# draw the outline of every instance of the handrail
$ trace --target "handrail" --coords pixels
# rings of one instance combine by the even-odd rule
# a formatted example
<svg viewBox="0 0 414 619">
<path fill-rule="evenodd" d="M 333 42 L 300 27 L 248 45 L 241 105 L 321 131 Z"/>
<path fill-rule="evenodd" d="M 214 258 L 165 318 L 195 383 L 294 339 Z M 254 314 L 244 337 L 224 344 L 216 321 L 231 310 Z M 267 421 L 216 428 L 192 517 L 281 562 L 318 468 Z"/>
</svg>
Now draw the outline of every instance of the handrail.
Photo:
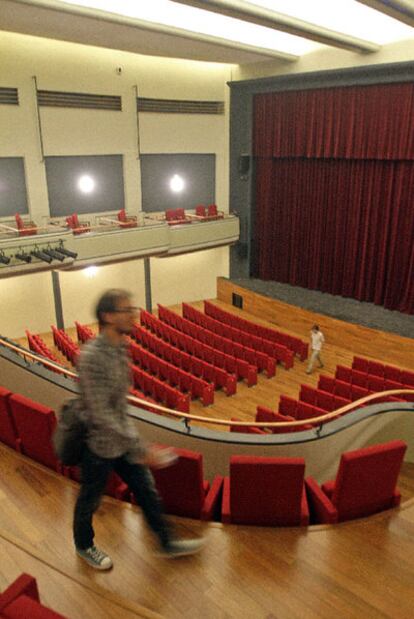
<svg viewBox="0 0 414 619">
<path fill-rule="evenodd" d="M 308 422 L 321 424 L 351 410 L 355 407 L 359 407 L 380 397 L 407 394 L 414 394 L 414 389 L 395 389 L 371 394 L 344 406 L 334 411 L 315 417 L 293 421 L 277 422 L 236 421 L 206 417 L 182 412 L 178 412 L 163 406 L 140 399 L 135 396 L 129 395 L 127 399 L 132 402 L 164 412 L 174 417 L 191 421 L 197 421 L 214 425 L 252 427 L 262 428 L 302 426 Z M 7 348 L 16 352 L 25 357 L 39 362 L 51 369 L 57 370 L 71 378 L 78 379 L 78 374 L 64 367 L 23 348 L 12 344 L 0 336 L 0 344 Z"/>
</svg>

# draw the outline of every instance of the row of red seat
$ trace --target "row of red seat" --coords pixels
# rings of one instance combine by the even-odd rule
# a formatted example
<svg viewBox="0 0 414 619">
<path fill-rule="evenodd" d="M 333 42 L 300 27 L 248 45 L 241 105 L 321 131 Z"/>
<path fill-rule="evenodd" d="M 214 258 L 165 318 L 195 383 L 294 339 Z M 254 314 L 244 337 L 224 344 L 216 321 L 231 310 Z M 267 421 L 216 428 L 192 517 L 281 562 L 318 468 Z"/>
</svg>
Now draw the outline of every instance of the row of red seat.
<svg viewBox="0 0 414 619">
<path fill-rule="evenodd" d="M 204 312 L 208 315 L 228 325 L 238 328 L 238 329 L 270 341 L 278 343 L 288 348 L 300 357 L 301 361 L 307 360 L 308 354 L 308 344 L 299 338 L 287 334 L 274 329 L 257 324 L 243 318 L 220 308 L 209 301 L 204 301 Z"/>
<path fill-rule="evenodd" d="M 253 349 L 256 353 L 253 357 L 258 369 L 266 372 L 268 378 L 275 376 L 276 371 L 275 360 L 285 363 L 286 370 L 293 366 L 293 353 L 284 346 L 268 341 L 253 335 L 245 333 L 236 328 L 232 327 L 210 317 L 194 308 L 186 303 L 182 303 L 183 317 L 199 326 L 212 332 L 219 336 L 240 344 L 248 349 Z"/>
<path fill-rule="evenodd" d="M 80 343 L 84 343 L 88 341 L 89 339 L 93 339 L 95 336 L 94 332 L 92 331 L 90 327 L 83 325 L 82 325 L 76 321 L 75 320 L 75 325 L 77 333 L 78 340 Z"/>
<path fill-rule="evenodd" d="M 134 386 L 146 395 L 150 395 L 156 402 L 165 403 L 169 408 L 186 413 L 190 412 L 190 398 L 188 394 L 185 394 L 141 369 L 136 366 L 131 365 L 131 370 Z"/>
<path fill-rule="evenodd" d="M 306 525 L 310 522 L 335 522 L 365 516 L 399 504 L 401 497 L 396 485 L 406 446 L 403 441 L 392 441 L 388 444 L 368 447 L 350 452 L 342 456 L 336 479 L 319 486 L 312 478 L 304 479 L 305 463 L 304 458 L 273 458 L 234 456 L 230 457 L 230 476 L 225 478 L 217 476 L 211 485 L 204 479 L 202 455 L 188 450 L 177 449 L 178 463 L 170 467 L 154 471 L 155 482 L 168 512 L 191 517 L 209 519 L 220 514 L 223 522 L 276 526 Z M 0 440 L 16 448 L 18 444 L 22 452 L 39 462 L 57 470 L 61 468 L 53 452 L 51 441 L 55 420 L 53 411 L 22 396 L 0 388 Z M 128 491 L 121 480 L 114 479 L 115 496 L 128 499 Z M 71 477 L 78 478 L 77 470 L 71 470 Z"/>
<path fill-rule="evenodd" d="M 141 369 L 148 371 L 153 375 L 166 382 L 173 387 L 177 387 L 183 393 L 190 393 L 192 398 L 199 398 L 205 407 L 214 403 L 214 386 L 200 378 L 193 375 L 160 358 L 139 346 L 131 340 L 129 349 L 135 364 L 139 365 Z"/>
<path fill-rule="evenodd" d="M 9 619 L 65 619 L 64 616 L 46 607 L 41 604 L 36 580 L 28 574 L 23 573 L 12 583 L 9 586 L 4 592 L 0 593 L 0 618 Z"/>
<path fill-rule="evenodd" d="M 414 388 L 414 371 L 405 369 L 398 368 L 398 367 L 366 359 L 361 357 L 354 356 L 351 368 L 368 375 L 375 376 L 396 382 Z"/>
<path fill-rule="evenodd" d="M 0 441 L 21 453 L 55 471 L 73 479 L 79 481 L 79 472 L 78 467 L 66 467 L 62 465 L 56 456 L 53 448 L 52 439 L 56 424 L 56 418 L 55 413 L 52 409 L 19 394 L 14 394 L 7 389 L 0 387 Z M 126 486 L 114 472 L 108 480 L 105 493 L 117 498 L 125 498 L 128 494 Z"/>
<path fill-rule="evenodd" d="M 63 329 L 58 329 L 52 325 L 51 327 L 53 336 L 54 344 L 71 363 L 75 366 L 77 365 L 80 352 L 79 346 L 77 345 Z"/>
<path fill-rule="evenodd" d="M 233 374 L 239 379 L 245 379 L 249 387 L 257 384 L 257 368 L 243 360 L 217 350 L 208 344 L 205 344 L 163 322 L 145 310 L 141 310 L 140 315 L 140 321 L 142 325 L 146 327 L 162 339 L 174 346 L 181 349 L 190 354 L 223 369 L 227 372 Z"/>
<path fill-rule="evenodd" d="M 235 376 L 216 366 L 191 355 L 171 345 L 157 337 L 147 330 L 136 324 L 135 323 L 131 335 L 143 346 L 154 353 L 159 357 L 186 371 L 194 375 L 202 378 L 206 381 L 213 384 L 215 389 L 222 388 L 225 390 L 227 396 L 233 395 L 237 389 L 237 381 Z"/>
<path fill-rule="evenodd" d="M 27 329 L 26 331 L 26 336 L 28 341 L 29 349 L 34 352 L 56 363 L 60 363 L 56 357 L 41 337 L 41 336 L 35 334 L 31 334 Z"/>
<path fill-rule="evenodd" d="M 406 384 L 378 376 L 371 375 L 358 370 L 339 365 L 338 364 L 335 374 L 335 378 L 342 382 L 357 386 L 361 389 L 366 390 L 368 393 L 364 392 L 364 395 L 369 395 L 369 393 L 400 389 L 414 389 L 414 385 L 409 383 Z M 414 401 L 414 395 L 406 394 L 402 394 L 397 398 L 409 401 Z"/>
<path fill-rule="evenodd" d="M 258 370 L 259 366 L 263 367 L 259 357 L 262 357 L 265 361 L 269 358 L 250 348 L 246 347 L 231 340 L 215 334 L 208 330 L 184 318 L 162 306 L 158 305 L 158 312 L 160 320 L 180 331 L 184 334 L 192 337 L 202 343 L 207 344 L 217 350 L 242 360 L 253 366 Z M 271 360 L 273 365 L 272 370 L 275 371 L 275 361 Z"/>
</svg>

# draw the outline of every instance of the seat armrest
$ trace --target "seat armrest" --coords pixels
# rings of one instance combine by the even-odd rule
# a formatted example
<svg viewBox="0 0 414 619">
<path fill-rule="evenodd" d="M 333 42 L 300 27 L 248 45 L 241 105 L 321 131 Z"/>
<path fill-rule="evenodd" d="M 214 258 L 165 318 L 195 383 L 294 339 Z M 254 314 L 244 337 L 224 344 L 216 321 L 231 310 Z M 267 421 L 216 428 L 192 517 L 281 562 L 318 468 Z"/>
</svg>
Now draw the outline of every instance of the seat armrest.
<svg viewBox="0 0 414 619">
<path fill-rule="evenodd" d="M 338 522 L 338 514 L 337 510 L 328 497 L 324 493 L 317 483 L 312 477 L 305 478 L 305 484 L 312 522 L 315 524 L 332 524 Z"/>
<path fill-rule="evenodd" d="M 25 595 L 32 598 L 34 600 L 39 601 L 39 595 L 36 580 L 30 575 L 23 573 L 2 593 L 0 595 L 0 611 L 3 609 L 20 596 Z"/>
<path fill-rule="evenodd" d="M 223 487 L 222 510 L 222 517 L 221 519 L 224 524 L 231 524 L 230 503 L 230 481 L 229 477 L 225 477 L 223 481 Z"/>
<path fill-rule="evenodd" d="M 305 484 L 303 484 L 303 487 L 301 503 L 301 510 L 300 525 L 303 526 L 308 526 L 310 521 L 310 515 L 309 508 L 306 491 Z"/>
<path fill-rule="evenodd" d="M 220 514 L 221 502 L 223 487 L 223 482 L 224 478 L 218 474 L 214 479 L 210 488 L 205 498 L 201 512 L 201 520 L 205 521 L 209 521 L 215 519 L 220 519 Z"/>
</svg>

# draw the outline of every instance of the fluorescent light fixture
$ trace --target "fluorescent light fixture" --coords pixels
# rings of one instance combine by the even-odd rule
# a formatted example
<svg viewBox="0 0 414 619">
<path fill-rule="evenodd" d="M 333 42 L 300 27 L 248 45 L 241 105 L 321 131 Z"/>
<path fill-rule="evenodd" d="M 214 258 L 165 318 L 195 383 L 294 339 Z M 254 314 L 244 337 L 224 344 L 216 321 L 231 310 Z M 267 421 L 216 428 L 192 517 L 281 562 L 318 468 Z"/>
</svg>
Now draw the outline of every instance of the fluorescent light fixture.
<svg viewBox="0 0 414 619">
<path fill-rule="evenodd" d="M 173 27 L 188 31 L 217 37 L 254 46 L 298 55 L 302 55 L 325 46 L 310 40 L 215 13 L 165 0 L 153 0 L 147 2 L 132 0 L 66 0 L 66 4 L 81 6 L 140 20 Z M 412 28 L 390 17 L 361 4 L 355 0 L 288 0 L 249 0 L 248 4 L 252 4 L 261 7 L 329 29 L 381 45 L 395 41 L 412 38 Z"/>
<path fill-rule="evenodd" d="M 251 4 L 281 13 L 326 28 L 381 45 L 400 40 L 412 38 L 413 34 L 412 28 L 380 12 L 363 5 L 355 0 L 339 0 L 335 1 L 319 0 L 266 0 L 249 0 L 249 4 Z"/>
<path fill-rule="evenodd" d="M 78 182 L 78 186 L 79 190 L 83 193 L 90 194 L 88 193 L 94 192 L 93 191 L 95 187 L 95 182 L 93 178 L 91 176 L 87 175 L 83 175 L 79 178 Z"/>
<path fill-rule="evenodd" d="M 96 266 L 92 265 L 83 269 L 83 274 L 84 272 L 85 277 L 90 278 L 94 278 L 97 274 L 99 270 L 100 269 Z"/>
<path fill-rule="evenodd" d="M 224 39 L 257 47 L 299 55 L 309 52 L 322 47 L 320 44 L 303 38 L 278 31 L 200 9 L 178 4 L 169 0 L 152 0 L 148 2 L 132 0 L 67 0 L 63 3 L 95 9 L 114 14 L 197 33 Z"/>
<path fill-rule="evenodd" d="M 183 191 L 185 184 L 184 180 L 180 175 L 176 174 L 174 174 L 170 181 L 169 185 L 171 190 L 176 193 Z"/>
</svg>

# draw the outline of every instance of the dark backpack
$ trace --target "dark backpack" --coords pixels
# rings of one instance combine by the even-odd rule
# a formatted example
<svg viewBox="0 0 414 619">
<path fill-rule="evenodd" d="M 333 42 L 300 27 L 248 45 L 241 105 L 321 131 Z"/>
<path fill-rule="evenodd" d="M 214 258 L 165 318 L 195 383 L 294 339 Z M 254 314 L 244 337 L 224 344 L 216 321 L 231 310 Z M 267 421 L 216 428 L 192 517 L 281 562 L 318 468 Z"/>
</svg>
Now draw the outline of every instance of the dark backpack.
<svg viewBox="0 0 414 619">
<path fill-rule="evenodd" d="M 56 455 L 63 465 L 73 466 L 79 464 L 82 458 L 86 440 L 87 432 L 87 427 L 83 420 L 83 415 L 84 407 L 80 398 L 73 398 L 64 403 L 59 413 L 57 424 L 53 437 L 53 443 Z"/>
</svg>

